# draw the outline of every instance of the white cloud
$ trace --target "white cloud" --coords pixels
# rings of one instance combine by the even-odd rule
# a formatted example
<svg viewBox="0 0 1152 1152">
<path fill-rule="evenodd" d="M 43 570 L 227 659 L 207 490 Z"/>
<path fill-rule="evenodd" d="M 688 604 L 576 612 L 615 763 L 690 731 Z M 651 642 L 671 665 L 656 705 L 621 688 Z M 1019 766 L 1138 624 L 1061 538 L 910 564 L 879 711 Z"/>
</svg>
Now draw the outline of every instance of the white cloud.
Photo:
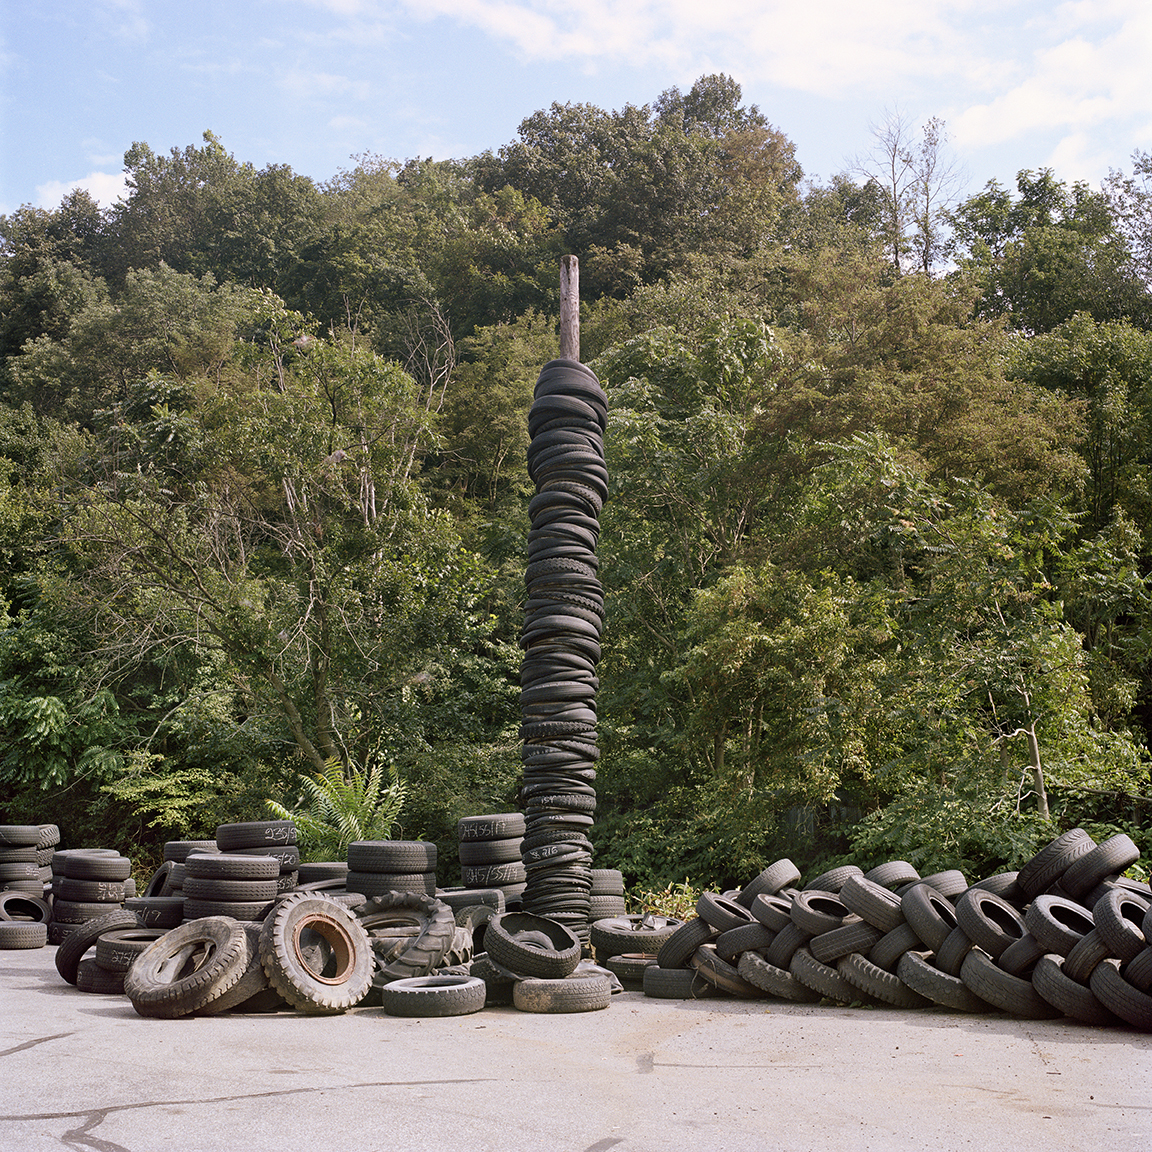
<svg viewBox="0 0 1152 1152">
<path fill-rule="evenodd" d="M 52 181 L 36 186 L 37 206 L 44 208 L 55 208 L 69 192 L 75 189 L 84 189 L 103 207 L 109 207 L 118 199 L 127 197 L 127 184 L 123 173 L 94 172 L 80 179 L 68 182 L 64 181 Z"/>
</svg>

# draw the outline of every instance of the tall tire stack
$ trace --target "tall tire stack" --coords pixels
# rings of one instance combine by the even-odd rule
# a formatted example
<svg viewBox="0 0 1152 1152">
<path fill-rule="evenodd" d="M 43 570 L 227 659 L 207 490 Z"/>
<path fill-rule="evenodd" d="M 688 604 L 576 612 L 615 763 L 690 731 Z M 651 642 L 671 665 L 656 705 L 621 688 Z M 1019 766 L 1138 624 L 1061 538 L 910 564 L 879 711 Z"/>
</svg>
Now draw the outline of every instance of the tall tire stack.
<svg viewBox="0 0 1152 1152">
<path fill-rule="evenodd" d="M 497 889 L 503 893 L 505 907 L 519 902 L 525 889 L 526 871 L 521 856 L 526 820 L 522 813 L 514 812 L 463 817 L 458 822 L 458 847 L 464 891 Z M 466 903 L 482 903 L 477 900 Z"/>
<path fill-rule="evenodd" d="M 218 825 L 215 842 L 221 853 L 274 857 L 278 861 L 277 894 L 283 895 L 296 887 L 299 864 L 299 850 L 297 846 L 297 828 L 291 820 L 270 820 Z"/>
<path fill-rule="evenodd" d="M 521 678 L 523 784 L 520 795 L 527 825 L 521 853 L 527 876 L 522 902 L 525 910 L 569 927 L 587 946 L 592 852 L 589 836 L 595 808 L 596 716 L 597 665 L 604 617 L 604 597 L 596 555 L 600 512 L 608 493 L 603 441 L 607 417 L 607 397 L 594 373 L 577 361 L 560 359 L 548 362 L 540 371 L 529 416 L 528 467 L 537 491 L 529 506 L 527 594 L 521 644 L 525 650 Z"/>
<path fill-rule="evenodd" d="M 39 825 L 0 825 L 0 892 L 6 891 L 19 892 L 29 896 L 43 897 L 45 893 L 45 879 L 38 857 L 41 829 Z"/>
<path fill-rule="evenodd" d="M 277 883 L 280 872 L 280 861 L 274 857 L 263 855 L 247 855 L 223 853 L 192 853 L 185 861 L 186 875 L 183 890 L 183 914 L 185 923 L 209 917 L 224 917 L 243 922 L 262 922 L 271 910 L 277 895 Z"/>
<path fill-rule="evenodd" d="M 414 892 L 435 895 L 437 852 L 435 843 L 422 841 L 374 840 L 370 841 L 354 841 L 349 845 L 347 855 L 348 869 L 345 881 L 346 892 L 360 893 L 368 898 L 394 892 Z"/>
<path fill-rule="evenodd" d="M 131 860 L 110 849 L 69 849 L 54 854 L 52 866 L 54 872 L 52 914 L 48 937 L 50 943 L 61 943 L 67 935 L 83 925 L 103 918 L 113 911 L 121 910 L 126 896 L 126 883 L 131 877 Z"/>
</svg>

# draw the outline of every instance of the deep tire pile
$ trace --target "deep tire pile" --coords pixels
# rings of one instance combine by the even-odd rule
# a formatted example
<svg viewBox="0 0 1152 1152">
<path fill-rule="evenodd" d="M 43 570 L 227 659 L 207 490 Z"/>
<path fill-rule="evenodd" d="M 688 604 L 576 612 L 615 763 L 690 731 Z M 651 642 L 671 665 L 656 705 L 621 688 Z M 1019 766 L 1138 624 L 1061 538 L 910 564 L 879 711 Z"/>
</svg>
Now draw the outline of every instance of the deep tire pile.
<svg viewBox="0 0 1152 1152">
<path fill-rule="evenodd" d="M 527 881 L 522 900 L 524 909 L 567 926 L 584 942 L 588 940 L 592 850 L 589 834 L 595 809 L 597 665 L 604 617 L 604 594 L 598 575 L 599 514 L 608 494 L 603 442 L 608 399 L 594 373 L 575 360 L 552 360 L 540 371 L 529 416 L 528 468 L 537 490 L 529 506 L 528 562 L 525 575 L 528 595 L 520 644 L 525 650 L 521 676 L 523 784 L 519 795 L 527 823 L 521 851 Z"/>
<path fill-rule="evenodd" d="M 1135 844 L 1122 834 L 1097 845 L 1082 829 L 1072 829 L 1043 848 L 1017 873 L 1001 873 L 971 885 L 955 870 L 921 878 L 906 862 L 892 861 L 866 873 L 851 865 L 823 873 L 799 889 L 800 875 L 790 861 L 778 861 L 737 894 L 702 893 L 695 917 L 673 931 L 659 948 L 656 962 L 642 968 L 644 992 L 652 997 L 691 998 L 722 993 L 744 998 L 773 997 L 803 1002 L 861 1003 L 914 1008 L 932 1005 L 967 1012 L 1003 1011 L 1032 1020 L 1067 1016 L 1098 1027 L 1122 1023 L 1152 1031 L 1152 890 L 1118 875 L 1139 858 Z M 624 927 L 607 920 L 608 939 Z M 603 931 L 593 923 L 593 941 Z"/>
</svg>

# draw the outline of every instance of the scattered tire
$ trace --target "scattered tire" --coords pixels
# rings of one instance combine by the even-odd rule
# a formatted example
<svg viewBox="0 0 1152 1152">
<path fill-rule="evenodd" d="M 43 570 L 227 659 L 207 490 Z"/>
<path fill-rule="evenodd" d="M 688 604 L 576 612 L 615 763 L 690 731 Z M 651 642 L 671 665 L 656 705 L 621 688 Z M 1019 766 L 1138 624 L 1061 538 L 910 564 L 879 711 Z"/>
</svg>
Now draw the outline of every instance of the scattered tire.
<svg viewBox="0 0 1152 1152">
<path fill-rule="evenodd" d="M 381 1002 L 384 1010 L 389 1016 L 433 1018 L 465 1015 L 480 1011 L 486 1004 L 486 985 L 484 980 L 475 976 L 430 975 L 392 981 L 381 988 Z"/>
</svg>

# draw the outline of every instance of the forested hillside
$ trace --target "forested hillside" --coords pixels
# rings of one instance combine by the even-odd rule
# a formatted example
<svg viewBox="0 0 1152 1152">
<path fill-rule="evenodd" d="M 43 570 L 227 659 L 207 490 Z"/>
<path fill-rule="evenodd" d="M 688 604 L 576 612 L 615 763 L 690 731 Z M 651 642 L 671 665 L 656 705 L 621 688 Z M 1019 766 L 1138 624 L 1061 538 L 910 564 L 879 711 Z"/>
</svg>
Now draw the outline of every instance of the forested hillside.
<svg viewBox="0 0 1152 1152">
<path fill-rule="evenodd" d="M 6 820 L 59 822 L 68 840 L 143 850 L 263 814 L 266 797 L 292 803 L 302 779 L 332 767 L 389 773 L 406 787 L 402 834 L 437 839 L 449 861 L 458 816 L 514 808 L 520 767 L 518 685 L 527 524 L 526 417 L 538 368 L 558 353 L 558 258 L 580 257 L 583 352 L 612 401 L 606 440 L 611 489 L 598 552 L 609 612 L 600 671 L 597 863 L 653 887 L 688 878 L 723 888 L 786 853 L 799 861 L 907 859 L 928 870 L 1015 867 L 1066 825 L 1125 830 L 1150 853 L 1152 801 L 1152 155 L 1137 153 L 1098 190 L 1022 162 L 1017 184 L 946 202 L 935 121 L 885 178 L 806 181 L 791 141 L 721 75 L 637 109 L 554 104 L 525 118 L 514 142 L 467 160 L 398 162 L 366 154 L 328 183 L 235 159 L 215 136 L 164 155 L 139 142 L 125 156 L 130 195 L 106 211 L 78 191 L 52 211 L 26 207 L 0 220 L 0 774 Z"/>
</svg>

